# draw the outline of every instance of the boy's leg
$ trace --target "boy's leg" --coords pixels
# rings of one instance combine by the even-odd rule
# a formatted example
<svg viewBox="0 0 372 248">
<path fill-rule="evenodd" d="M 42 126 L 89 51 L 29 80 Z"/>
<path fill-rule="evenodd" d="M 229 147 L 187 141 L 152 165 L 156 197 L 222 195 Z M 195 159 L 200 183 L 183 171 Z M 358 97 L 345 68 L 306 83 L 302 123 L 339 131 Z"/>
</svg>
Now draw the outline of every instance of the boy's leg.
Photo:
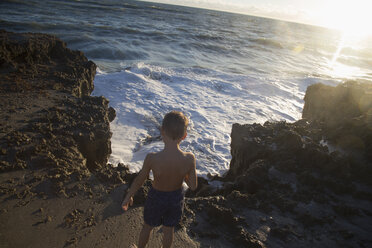
<svg viewBox="0 0 372 248">
<path fill-rule="evenodd" d="M 172 244 L 174 235 L 174 227 L 170 227 L 164 226 L 162 227 L 163 231 L 163 248 L 170 248 Z"/>
<path fill-rule="evenodd" d="M 144 223 L 143 227 L 140 233 L 139 240 L 138 248 L 145 248 L 145 247 L 149 240 L 150 234 L 151 236 L 151 232 L 153 228 L 153 227 L 145 223 Z"/>
</svg>

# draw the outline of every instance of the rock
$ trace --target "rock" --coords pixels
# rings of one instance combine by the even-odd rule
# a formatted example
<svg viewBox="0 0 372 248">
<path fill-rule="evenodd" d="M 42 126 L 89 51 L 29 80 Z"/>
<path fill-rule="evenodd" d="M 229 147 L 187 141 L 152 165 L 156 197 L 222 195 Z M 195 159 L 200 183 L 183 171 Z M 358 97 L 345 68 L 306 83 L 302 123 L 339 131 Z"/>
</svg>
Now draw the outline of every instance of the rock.
<svg viewBox="0 0 372 248">
<path fill-rule="evenodd" d="M 116 112 L 114 108 L 110 107 L 109 106 L 108 112 L 108 116 L 109 122 L 112 122 L 116 117 Z"/>
<path fill-rule="evenodd" d="M 265 138 L 268 134 L 265 132 L 265 128 L 260 125 L 261 124 L 245 125 L 233 124 L 231 136 L 231 152 L 232 158 L 230 164 L 230 168 L 228 172 L 227 177 L 233 177 L 240 174 L 244 169 L 248 169 L 251 163 L 258 159 L 264 158 L 271 148 L 267 146 Z"/>
<path fill-rule="evenodd" d="M 147 195 L 149 191 L 151 186 L 151 182 L 150 180 L 146 180 L 144 184 L 137 192 L 134 197 L 135 199 L 134 204 L 135 206 L 139 205 L 143 205 L 145 203 L 147 196 Z M 124 195 L 123 198 L 124 200 Z"/>
<path fill-rule="evenodd" d="M 74 210 L 67 214 L 64 218 L 64 226 L 69 227 L 75 226 L 78 225 L 81 220 L 82 216 L 84 212 L 82 210 L 78 209 L 74 209 Z"/>
<path fill-rule="evenodd" d="M 207 196 L 211 195 L 212 190 L 213 190 L 209 185 L 208 180 L 202 177 L 198 177 L 198 185 L 196 190 L 194 191 L 193 191 L 189 189 L 186 192 L 185 196 L 188 197 L 196 197 Z"/>
<path fill-rule="evenodd" d="M 290 231 L 286 228 L 273 227 L 270 231 L 270 235 L 271 235 L 278 238 L 282 240 L 286 240 L 288 236 L 290 233 Z"/>
<path fill-rule="evenodd" d="M 108 100 L 103 97 L 95 97 L 89 96 L 93 90 L 93 80 L 95 75 L 96 65 L 87 59 L 82 52 L 69 50 L 65 43 L 54 36 L 45 34 L 19 33 L 13 33 L 0 30 L 0 94 L 5 104 L 1 108 L 9 115 L 8 122 L 12 129 L 1 129 L 6 135 L 0 137 L 0 172 L 23 169 L 29 169 L 35 172 L 39 170 L 45 170 L 48 175 L 39 186 L 34 185 L 34 189 L 39 193 L 43 192 L 48 195 L 52 192 L 64 195 L 75 194 L 64 186 L 87 177 L 92 173 L 96 173 L 97 177 L 104 181 L 110 179 L 115 184 L 124 183 L 117 171 L 106 165 L 111 151 L 111 142 L 110 121 L 115 117 L 115 112 L 108 104 Z M 16 122 L 11 120 L 19 118 L 24 118 Z"/>
<path fill-rule="evenodd" d="M 51 222 L 53 220 L 51 216 L 47 216 L 44 222 L 47 223 L 47 222 Z"/>
<path fill-rule="evenodd" d="M 359 210 L 359 209 L 352 207 L 344 205 L 334 205 L 333 208 L 334 211 L 338 214 L 343 217 L 349 217 L 360 216 L 361 214 Z"/>
<path fill-rule="evenodd" d="M 372 85 L 367 83 L 358 83 L 354 81 L 349 81 L 334 87 L 321 84 L 312 85 L 307 88 L 304 107 L 302 117 L 309 120 L 322 123 L 324 131 L 324 136 L 335 145 L 345 150 L 350 150 L 354 152 L 360 152 L 366 156 L 372 162 L 372 89 Z"/>
<path fill-rule="evenodd" d="M 343 229 L 338 231 L 341 236 L 345 239 L 347 240 L 348 239 L 352 239 L 355 235 L 352 231 Z"/>
<path fill-rule="evenodd" d="M 353 225 L 351 220 L 369 213 L 362 207 L 349 206 L 343 199 L 355 198 L 370 199 L 371 181 L 367 175 L 371 175 L 372 169 L 370 150 L 372 137 L 371 132 L 372 128 L 369 116 L 370 109 L 369 86 L 354 85 L 349 83 L 337 87 L 315 86 L 316 92 L 322 91 L 320 98 L 309 87 L 305 100 L 309 104 L 304 113 L 305 118 L 294 123 L 280 122 L 267 122 L 263 124 L 233 124 L 231 134 L 231 153 L 232 157 L 229 170 L 223 178 L 219 179 L 224 185 L 215 191 L 209 191 L 214 197 L 200 197 L 198 193 L 186 195 L 190 197 L 196 197 L 194 201 L 188 200 L 189 212 L 193 213 L 192 218 L 198 223 L 206 219 L 213 231 L 207 233 L 199 231 L 197 223 L 193 229 L 193 234 L 220 240 L 224 238 L 213 234 L 229 231 L 229 240 L 234 246 L 249 247 L 264 247 L 264 236 L 260 235 L 256 237 L 248 232 L 257 230 L 257 226 L 249 230 L 247 219 L 255 220 L 254 215 L 272 216 L 276 215 L 283 220 L 290 218 L 289 224 L 270 221 L 260 224 L 269 226 L 271 237 L 288 242 L 298 241 L 309 235 L 319 235 L 333 223 L 345 223 Z M 341 235 L 346 240 L 353 240 L 355 233 L 347 231 Z M 339 106 L 345 106 L 340 100 L 350 101 L 351 106 L 345 107 L 345 114 Z M 346 150 L 334 151 L 328 144 L 339 146 Z M 226 201 L 215 201 L 220 196 L 226 196 Z M 236 218 L 239 214 L 245 215 L 243 219 Z M 331 97 L 331 103 L 322 103 Z M 303 226 L 295 231 L 294 226 Z M 336 241 L 338 233 L 332 236 Z M 201 181 L 201 186 L 209 183 Z M 358 111 L 354 102 L 358 102 Z M 269 237 L 268 245 L 272 244 Z M 335 111 L 339 112 L 332 116 Z M 362 193 L 359 189 L 364 189 Z"/>
<path fill-rule="evenodd" d="M 295 218 L 303 224 L 305 228 L 313 227 L 314 226 L 319 225 L 323 225 L 328 221 L 325 219 L 319 218 L 315 216 L 308 212 L 300 214 Z"/>
<path fill-rule="evenodd" d="M 252 163 L 246 171 L 236 178 L 235 183 L 238 189 L 242 192 L 246 192 L 250 194 L 254 194 L 264 187 L 264 186 L 268 181 L 268 166 L 267 161 L 263 160 L 257 160 L 253 163 Z"/>
<path fill-rule="evenodd" d="M 227 197 L 227 198 L 230 202 L 234 202 L 238 206 L 241 208 L 245 208 L 246 207 L 254 209 L 258 203 L 257 199 L 253 195 L 249 194 L 244 194 L 237 190 L 233 190 Z"/>
<path fill-rule="evenodd" d="M 326 126 L 333 127 L 339 126 L 340 123 L 344 123 L 369 112 L 372 107 L 372 96 L 371 92 L 372 86 L 369 84 L 362 84 L 352 81 L 340 84 L 336 87 L 329 86 L 322 84 L 315 84 L 308 87 L 306 91 L 305 99 L 305 104 L 303 109 L 302 118 L 312 120 L 316 120 L 321 122 L 325 122 Z"/>
<path fill-rule="evenodd" d="M 237 225 L 238 221 L 234 216 L 231 209 L 217 205 L 212 203 L 207 205 L 206 211 L 208 215 L 209 219 L 212 224 L 225 225 L 227 225 L 230 229 L 235 227 Z"/>
<path fill-rule="evenodd" d="M 65 247 L 76 244 L 78 242 L 78 238 L 76 237 L 74 237 L 68 240 L 66 240 L 64 247 Z"/>
<path fill-rule="evenodd" d="M 79 97 L 89 95 L 93 90 L 93 79 L 95 74 L 96 66 L 92 61 L 88 61 L 86 57 L 79 51 L 73 51 L 67 48 L 65 43 L 54 36 L 45 34 L 21 33 L 10 33 L 0 29 L 0 58 L 1 56 L 0 78 L 3 83 L 1 84 L 0 91 L 9 91 L 24 92 L 25 90 L 46 89 L 67 90 L 74 95 Z M 4 79 L 15 77 L 20 74 L 27 75 L 33 81 L 32 86 L 28 80 L 13 82 Z M 17 69 L 19 68 L 28 68 L 26 69 Z"/>
<path fill-rule="evenodd" d="M 262 248 L 266 247 L 265 245 L 251 234 L 245 230 L 243 229 L 241 229 L 239 233 L 231 239 L 232 242 L 235 246 L 240 247 L 258 248 Z"/>
<path fill-rule="evenodd" d="M 283 149 L 289 150 L 295 152 L 300 151 L 303 145 L 303 143 L 300 134 L 293 130 L 289 129 L 285 130 L 283 130 L 278 134 L 274 140 L 275 143 Z"/>
</svg>

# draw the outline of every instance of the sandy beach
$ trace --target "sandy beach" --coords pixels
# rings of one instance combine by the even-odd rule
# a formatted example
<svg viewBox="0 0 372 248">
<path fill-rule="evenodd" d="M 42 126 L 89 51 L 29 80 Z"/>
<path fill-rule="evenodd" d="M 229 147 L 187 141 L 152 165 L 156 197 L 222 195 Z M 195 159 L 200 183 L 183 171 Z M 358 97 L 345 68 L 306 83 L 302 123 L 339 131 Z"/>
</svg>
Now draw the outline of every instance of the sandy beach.
<svg viewBox="0 0 372 248">
<path fill-rule="evenodd" d="M 84 197 L 79 195 L 70 198 L 56 197 L 45 199 L 22 193 L 21 189 L 25 188 L 32 172 L 25 170 L 0 175 L 0 184 L 3 188 L 14 189 L 21 194 L 22 198 L 14 198 L 4 195 L 0 198 L 1 203 L 0 247 L 87 247 L 128 247 L 133 243 L 137 244 L 139 233 L 143 223 L 143 207 L 137 205 L 126 212 L 121 210 L 121 202 L 126 185 L 119 186 L 106 193 L 105 189 L 98 187 L 100 182 L 96 181 L 98 190 L 93 192 L 93 198 Z M 174 247 L 199 247 L 198 243 L 191 240 L 183 228 L 176 230 Z M 148 247 L 161 247 L 161 228 L 155 228 Z"/>
</svg>

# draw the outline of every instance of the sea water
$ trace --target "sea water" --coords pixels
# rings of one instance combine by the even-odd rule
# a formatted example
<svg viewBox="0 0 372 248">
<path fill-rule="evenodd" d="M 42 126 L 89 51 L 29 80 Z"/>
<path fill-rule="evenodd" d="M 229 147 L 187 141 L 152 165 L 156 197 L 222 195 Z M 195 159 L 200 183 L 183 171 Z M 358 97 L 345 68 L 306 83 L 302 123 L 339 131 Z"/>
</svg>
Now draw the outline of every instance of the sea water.
<svg viewBox="0 0 372 248">
<path fill-rule="evenodd" d="M 372 36 L 357 37 L 324 28 L 264 18 L 216 11 L 136 1 L 113 0 L 109 1 L 64 1 L 2 0 L 0 4 L 0 28 L 16 32 L 40 32 L 54 34 L 66 42 L 69 48 L 80 50 L 98 65 L 97 74 L 94 81 L 95 89 L 92 95 L 102 95 L 110 100 L 110 105 L 116 110 L 117 118 L 111 123 L 112 139 L 112 151 L 110 162 L 115 165 L 120 162 L 128 165 L 133 172 L 139 170 L 147 153 L 161 150 L 163 146 L 159 129 L 164 114 L 172 110 L 183 111 L 190 120 L 187 138 L 181 144 L 182 149 L 196 154 L 198 171 L 201 175 L 222 174 L 228 170 L 230 161 L 230 134 L 233 123 L 260 123 L 283 120 L 291 123 L 301 118 L 304 95 L 308 86 L 320 82 L 334 86 L 347 80 L 372 83 Z"/>
</svg>

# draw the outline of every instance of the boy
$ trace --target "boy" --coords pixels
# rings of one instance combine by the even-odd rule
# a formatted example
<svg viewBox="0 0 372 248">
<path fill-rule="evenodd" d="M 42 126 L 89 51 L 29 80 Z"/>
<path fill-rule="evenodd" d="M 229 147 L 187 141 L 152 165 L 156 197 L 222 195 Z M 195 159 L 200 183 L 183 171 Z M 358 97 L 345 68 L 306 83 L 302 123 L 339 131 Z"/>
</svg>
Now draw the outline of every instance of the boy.
<svg viewBox="0 0 372 248">
<path fill-rule="evenodd" d="M 173 111 L 165 115 L 162 124 L 161 133 L 164 144 L 164 149 L 157 153 L 149 153 L 146 157 L 144 161 L 143 167 L 133 182 L 122 204 L 123 211 L 126 211 L 129 206 L 133 204 L 133 196 L 148 177 L 150 170 L 152 170 L 154 178 L 152 183 L 152 187 L 149 191 L 144 209 L 144 225 L 140 233 L 138 248 L 144 248 L 148 242 L 152 229 L 157 226 L 163 225 L 163 248 L 171 247 L 173 240 L 174 228 L 180 220 L 183 210 L 183 201 L 184 197 L 182 189 L 183 180 L 185 181 L 191 190 L 195 190 L 197 186 L 196 164 L 194 154 L 180 150 L 179 143 L 186 138 L 187 134 L 188 119 L 181 112 Z"/>
</svg>

